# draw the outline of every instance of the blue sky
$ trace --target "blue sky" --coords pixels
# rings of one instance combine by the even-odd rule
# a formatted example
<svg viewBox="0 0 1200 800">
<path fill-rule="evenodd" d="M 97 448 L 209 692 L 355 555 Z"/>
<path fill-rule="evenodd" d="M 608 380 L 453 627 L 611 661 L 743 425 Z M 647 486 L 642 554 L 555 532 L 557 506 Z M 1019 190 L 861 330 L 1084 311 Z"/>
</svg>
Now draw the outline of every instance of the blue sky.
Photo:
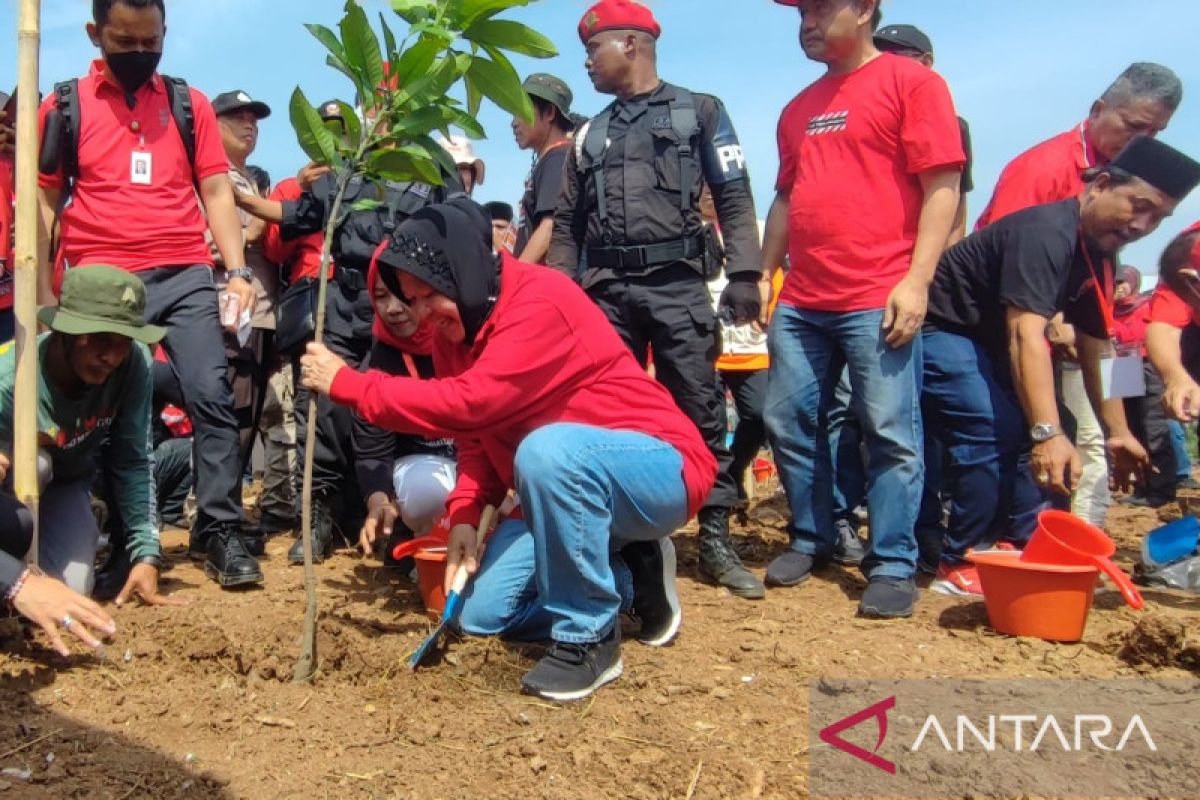
<svg viewBox="0 0 1200 800">
<path fill-rule="evenodd" d="M 1133 60 L 1155 60 L 1176 70 L 1185 83 L 1185 101 L 1162 139 L 1200 158 L 1200 67 L 1195 38 L 1200 26 L 1200 4 L 1193 0 L 1149 0 L 1135 5 L 1119 0 L 1052 0 L 1048 2 L 980 0 L 884 0 L 885 21 L 915 23 L 934 40 L 938 70 L 947 78 L 961 115 L 970 122 L 974 138 L 976 191 L 970 196 L 971 220 L 984 206 L 1003 164 L 1028 147 L 1082 120 L 1092 100 Z M 277 113 L 263 123 L 259 147 L 251 161 L 267 168 L 275 179 L 294 173 L 304 160 L 287 121 L 286 102 L 298 83 L 313 101 L 351 94 L 345 79 L 324 65 L 323 51 L 301 24 L 316 21 L 332 27 L 340 17 L 341 0 L 167 0 L 169 28 L 162 71 L 183 77 L 210 95 L 238 87 L 269 103 Z M 797 42 L 798 14 L 769 0 L 651 0 L 650 4 L 665 29 L 660 44 L 660 74 L 667 80 L 721 97 L 729 108 L 748 158 L 760 215 L 766 215 L 777 166 L 773 132 L 780 110 L 794 94 L 821 74 L 821 67 L 804 59 Z M 576 109 L 593 115 L 609 101 L 593 92 L 582 67 L 582 49 L 574 29 L 590 0 L 541 0 L 511 15 L 539 29 L 557 43 L 561 55 L 548 61 L 517 59 L 520 72 L 549 71 L 566 79 L 576 93 Z M 92 5 L 84 0 L 43 0 L 42 90 L 47 92 L 54 81 L 82 74 L 95 53 L 83 30 Z M 491 138 L 476 147 L 487 163 L 487 182 L 477 190 L 475 199 L 517 201 L 531 160 L 514 146 L 507 114 L 486 106 L 481 119 Z M 1125 260 L 1150 272 L 1169 237 L 1200 216 L 1200 195 L 1198 191 L 1151 237 L 1126 249 Z M 11 33 L 0 66 L 0 88 L 15 84 L 15 37 Z M 15 31 L 16 2 L 0 2 L 0 30 Z M 388 8 L 385 0 L 363 0 L 371 13 Z"/>
</svg>

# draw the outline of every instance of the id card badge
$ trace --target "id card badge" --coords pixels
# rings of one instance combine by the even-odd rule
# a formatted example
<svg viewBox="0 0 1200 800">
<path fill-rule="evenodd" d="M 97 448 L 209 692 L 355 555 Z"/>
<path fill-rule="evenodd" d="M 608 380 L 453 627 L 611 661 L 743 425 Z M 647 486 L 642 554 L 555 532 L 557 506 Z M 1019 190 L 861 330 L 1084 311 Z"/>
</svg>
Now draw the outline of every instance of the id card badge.
<svg viewBox="0 0 1200 800">
<path fill-rule="evenodd" d="M 1143 361 L 1138 345 L 1118 347 L 1100 357 L 1100 368 L 1102 392 L 1104 400 L 1145 396 L 1146 391 L 1145 378 L 1143 368 Z"/>
<path fill-rule="evenodd" d="M 130 180 L 133 185 L 151 185 L 152 181 L 152 157 L 150 153 L 145 151 L 133 151 L 131 157 L 131 171 Z"/>
</svg>

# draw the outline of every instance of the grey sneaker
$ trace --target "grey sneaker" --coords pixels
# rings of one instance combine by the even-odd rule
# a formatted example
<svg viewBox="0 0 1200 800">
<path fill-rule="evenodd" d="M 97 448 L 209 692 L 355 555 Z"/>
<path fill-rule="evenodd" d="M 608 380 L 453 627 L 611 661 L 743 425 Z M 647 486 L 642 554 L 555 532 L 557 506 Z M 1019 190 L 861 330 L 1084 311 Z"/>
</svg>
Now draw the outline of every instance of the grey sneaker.
<svg viewBox="0 0 1200 800">
<path fill-rule="evenodd" d="M 615 624 L 611 632 L 600 642 L 585 644 L 554 642 L 547 653 L 522 679 L 522 688 L 525 693 L 556 701 L 570 701 L 585 698 L 601 686 L 618 678 L 624 670 L 620 653 L 620 626 Z"/>
<path fill-rule="evenodd" d="M 900 618 L 912 616 L 916 595 L 916 588 L 913 580 L 883 576 L 871 578 L 860 602 L 859 611 L 860 616 L 875 618 Z"/>
<path fill-rule="evenodd" d="M 862 540 L 859 536 L 855 527 L 848 521 L 844 519 L 838 519 L 834 524 L 837 539 L 834 548 L 832 559 L 836 563 L 844 565 L 859 565 L 866 556 L 866 549 Z"/>
</svg>

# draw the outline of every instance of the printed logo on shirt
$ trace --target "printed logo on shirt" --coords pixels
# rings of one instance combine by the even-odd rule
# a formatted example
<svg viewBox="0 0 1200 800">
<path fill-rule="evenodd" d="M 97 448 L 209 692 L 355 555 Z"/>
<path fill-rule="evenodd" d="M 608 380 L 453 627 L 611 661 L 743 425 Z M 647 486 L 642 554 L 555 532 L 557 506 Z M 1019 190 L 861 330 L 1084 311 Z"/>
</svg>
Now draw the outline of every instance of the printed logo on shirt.
<svg viewBox="0 0 1200 800">
<path fill-rule="evenodd" d="M 169 123 L 168 111 L 164 108 L 159 110 L 159 120 L 160 128 L 166 128 Z"/>
<path fill-rule="evenodd" d="M 807 134 L 813 136 L 846 130 L 849 111 L 839 111 L 818 115 L 810 118 L 807 127 Z"/>
<path fill-rule="evenodd" d="M 651 125 L 651 130 L 668 130 L 673 128 L 670 116 L 667 116 L 661 116 L 652 120 Z"/>
</svg>

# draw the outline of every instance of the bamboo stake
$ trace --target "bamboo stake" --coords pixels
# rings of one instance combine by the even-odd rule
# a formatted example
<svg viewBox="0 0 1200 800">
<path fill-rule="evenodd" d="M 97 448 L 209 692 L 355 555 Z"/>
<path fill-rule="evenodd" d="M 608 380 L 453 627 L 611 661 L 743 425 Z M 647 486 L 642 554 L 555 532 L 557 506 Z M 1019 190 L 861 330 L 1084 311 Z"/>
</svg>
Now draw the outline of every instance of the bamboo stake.
<svg viewBox="0 0 1200 800">
<path fill-rule="evenodd" d="M 32 565 L 38 562 L 38 520 L 39 490 L 37 470 L 37 423 L 39 370 L 37 340 L 38 230 L 37 180 L 40 19 L 40 0 L 20 0 L 18 26 L 18 111 L 16 129 L 16 210 L 15 229 L 14 308 L 16 339 L 16 373 L 14 393 L 13 452 L 14 487 L 17 499 L 28 508 L 33 518 L 33 535 L 27 559 Z"/>
</svg>

